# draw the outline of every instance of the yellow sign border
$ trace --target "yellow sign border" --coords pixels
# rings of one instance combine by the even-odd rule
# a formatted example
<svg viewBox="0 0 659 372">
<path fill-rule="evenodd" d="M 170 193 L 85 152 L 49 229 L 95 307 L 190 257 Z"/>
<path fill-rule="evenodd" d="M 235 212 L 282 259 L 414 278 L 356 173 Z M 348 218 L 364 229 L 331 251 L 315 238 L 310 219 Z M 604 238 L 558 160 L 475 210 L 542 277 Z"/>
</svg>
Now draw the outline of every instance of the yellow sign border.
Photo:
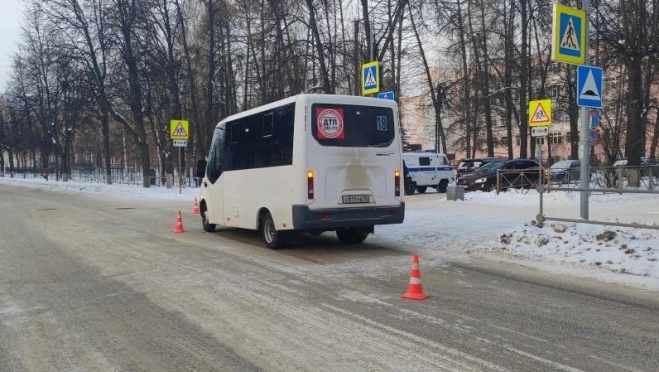
<svg viewBox="0 0 659 372">
<path fill-rule="evenodd" d="M 541 100 L 529 101 L 528 119 L 528 123 L 529 127 L 533 127 L 550 126 L 552 123 L 552 104 L 551 99 L 543 99 Z M 531 120 L 534 114 L 538 108 L 538 106 L 542 106 L 543 110 L 547 115 L 549 119 L 547 122 L 532 124 Z"/>
<path fill-rule="evenodd" d="M 188 140 L 189 138 L 189 121 L 185 120 L 171 120 L 170 123 L 170 138 L 173 140 Z M 179 123 L 181 124 L 187 135 L 183 136 L 178 136 L 174 135 L 174 132 Z"/>
<path fill-rule="evenodd" d="M 380 66 L 380 61 L 374 61 L 368 63 L 362 64 L 360 81 L 361 79 L 361 91 L 362 95 L 366 95 L 378 93 L 380 90 L 380 72 L 379 74 Z M 374 66 L 375 68 L 375 74 L 376 84 L 375 88 L 370 89 L 366 90 L 365 85 L 364 77 L 365 71 Z"/>
<path fill-rule="evenodd" d="M 586 52 L 585 48 L 586 28 L 586 13 L 582 10 L 556 3 L 554 3 L 553 6 L 552 46 L 551 53 L 551 60 L 558 62 L 562 62 L 571 64 L 582 65 L 585 63 Z M 576 57 L 560 53 L 560 41 L 562 35 L 560 35 L 560 14 L 566 14 L 575 17 L 580 18 L 580 28 L 581 30 L 579 43 L 580 51 L 580 57 Z"/>
</svg>

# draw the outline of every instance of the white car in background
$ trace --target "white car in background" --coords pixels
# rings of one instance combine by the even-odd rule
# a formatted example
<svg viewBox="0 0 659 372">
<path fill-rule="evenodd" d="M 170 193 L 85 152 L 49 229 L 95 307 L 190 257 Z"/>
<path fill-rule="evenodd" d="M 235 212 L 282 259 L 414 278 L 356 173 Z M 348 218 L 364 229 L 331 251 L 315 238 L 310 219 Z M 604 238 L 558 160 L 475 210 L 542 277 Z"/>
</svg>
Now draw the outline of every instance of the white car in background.
<svg viewBox="0 0 659 372">
<path fill-rule="evenodd" d="M 650 174 L 654 174 L 655 176 L 659 176 L 659 163 L 654 159 L 647 157 L 641 157 L 641 163 L 640 167 L 641 173 L 641 177 L 645 177 Z M 624 176 L 627 176 L 627 170 L 632 169 L 632 167 L 627 165 L 629 160 L 625 159 L 621 159 L 616 161 L 613 165 L 614 169 L 615 168 L 621 167 L 626 170 L 624 172 Z"/>
<path fill-rule="evenodd" d="M 580 180 L 580 160 L 562 160 L 564 161 L 559 161 L 551 165 L 548 170 L 548 174 L 551 182 L 556 182 L 565 184 Z"/>
<path fill-rule="evenodd" d="M 440 193 L 445 193 L 449 184 L 455 181 L 455 174 L 446 155 L 436 153 L 419 151 L 417 152 L 403 152 L 402 157 L 405 165 L 409 172 L 413 186 L 406 188 L 406 194 L 409 195 L 413 194 L 415 190 L 420 193 L 425 193 L 428 187 L 434 188 Z"/>
<path fill-rule="evenodd" d="M 657 161 L 648 157 L 641 157 L 641 166 L 655 166 L 658 164 Z M 615 167 L 623 166 L 627 166 L 628 160 L 626 159 L 621 159 L 616 161 L 613 165 Z"/>
</svg>

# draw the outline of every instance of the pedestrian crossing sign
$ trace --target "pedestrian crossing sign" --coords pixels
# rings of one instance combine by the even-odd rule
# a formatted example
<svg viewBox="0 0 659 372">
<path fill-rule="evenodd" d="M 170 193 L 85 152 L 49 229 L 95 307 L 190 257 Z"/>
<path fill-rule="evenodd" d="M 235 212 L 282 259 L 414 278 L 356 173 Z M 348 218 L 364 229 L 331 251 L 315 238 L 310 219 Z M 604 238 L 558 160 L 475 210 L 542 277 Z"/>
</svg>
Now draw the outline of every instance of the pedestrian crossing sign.
<svg viewBox="0 0 659 372">
<path fill-rule="evenodd" d="M 547 126 L 551 125 L 551 110 L 552 108 L 551 99 L 542 99 L 544 100 L 529 101 L 529 126 L 532 127 Z"/>
<path fill-rule="evenodd" d="M 189 122 L 186 120 L 170 120 L 170 138 L 173 140 L 188 140 L 189 136 Z"/>
<path fill-rule="evenodd" d="M 585 11 L 555 3 L 553 6 L 552 50 L 551 57 L 553 61 L 581 65 L 585 64 L 586 49 L 585 51 L 586 25 L 586 16 Z"/>
<path fill-rule="evenodd" d="M 374 94 L 378 93 L 380 89 L 379 68 L 379 61 L 374 61 L 368 63 L 362 64 L 362 68 L 361 79 L 362 87 L 361 91 L 362 95 L 367 95 Z"/>
</svg>

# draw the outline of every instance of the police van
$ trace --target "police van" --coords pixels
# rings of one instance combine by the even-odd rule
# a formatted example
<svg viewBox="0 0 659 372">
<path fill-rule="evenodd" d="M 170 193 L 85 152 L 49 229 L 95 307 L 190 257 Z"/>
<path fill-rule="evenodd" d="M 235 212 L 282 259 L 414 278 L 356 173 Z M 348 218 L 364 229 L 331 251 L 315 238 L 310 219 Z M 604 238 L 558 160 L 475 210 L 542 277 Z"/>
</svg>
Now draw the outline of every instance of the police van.
<svg viewBox="0 0 659 372">
<path fill-rule="evenodd" d="M 453 170 L 446 155 L 437 153 L 418 151 L 420 152 L 404 152 L 402 156 L 405 166 L 409 172 L 412 184 L 405 187 L 405 193 L 409 195 L 413 194 L 415 190 L 420 193 L 425 193 L 428 187 L 434 188 L 440 193 L 445 193 L 449 184 L 455 181 Z"/>
</svg>

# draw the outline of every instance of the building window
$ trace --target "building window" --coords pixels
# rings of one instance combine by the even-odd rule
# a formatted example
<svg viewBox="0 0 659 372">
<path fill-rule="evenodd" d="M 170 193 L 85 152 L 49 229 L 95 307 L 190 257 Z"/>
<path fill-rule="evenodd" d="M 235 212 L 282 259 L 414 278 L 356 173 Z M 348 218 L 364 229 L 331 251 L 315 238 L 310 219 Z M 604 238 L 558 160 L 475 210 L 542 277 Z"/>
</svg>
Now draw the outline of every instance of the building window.
<svg viewBox="0 0 659 372">
<path fill-rule="evenodd" d="M 545 137 L 535 137 L 536 143 L 538 145 L 544 145 L 544 143 Z"/>
<path fill-rule="evenodd" d="M 560 73 L 560 68 L 559 64 L 554 62 L 549 64 L 549 73 L 552 74 L 556 74 Z"/>
<path fill-rule="evenodd" d="M 521 146 L 521 137 L 518 135 L 516 135 L 516 145 L 517 147 Z"/>
<path fill-rule="evenodd" d="M 557 86 L 555 85 L 548 87 L 548 95 L 551 97 L 557 97 L 558 95 Z"/>
<path fill-rule="evenodd" d="M 554 144 L 558 144 L 562 143 L 562 137 L 561 133 L 549 133 L 548 142 Z"/>
<path fill-rule="evenodd" d="M 611 78 L 606 79 L 605 85 L 605 89 L 611 91 L 618 89 L 618 79 L 615 77 Z"/>
<path fill-rule="evenodd" d="M 579 141 L 579 136 L 578 134 L 575 136 L 572 135 L 572 132 L 568 132 L 566 136 L 566 142 L 569 144 L 574 143 L 578 143 Z"/>
<path fill-rule="evenodd" d="M 553 120 L 558 122 L 563 121 L 569 121 L 569 116 L 566 111 L 562 110 L 555 110 L 557 111 L 552 111 L 553 119 Z"/>
</svg>

